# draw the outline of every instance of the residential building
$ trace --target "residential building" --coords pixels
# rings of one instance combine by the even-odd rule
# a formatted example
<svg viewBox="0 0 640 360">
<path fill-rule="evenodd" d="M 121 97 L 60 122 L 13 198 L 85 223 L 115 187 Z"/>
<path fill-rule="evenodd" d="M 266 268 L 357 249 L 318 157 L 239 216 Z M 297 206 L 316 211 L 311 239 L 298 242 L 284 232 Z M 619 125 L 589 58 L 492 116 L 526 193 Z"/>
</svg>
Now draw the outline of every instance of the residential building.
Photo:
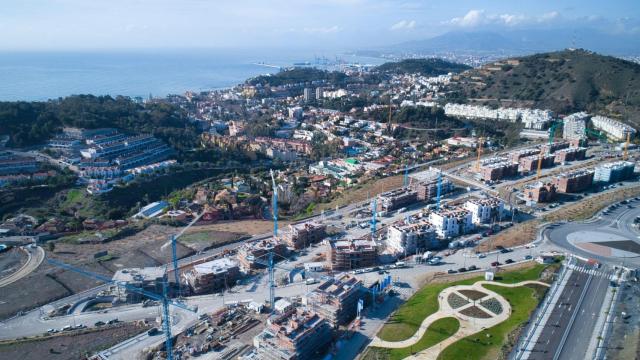
<svg viewBox="0 0 640 360">
<path fill-rule="evenodd" d="M 327 245 L 328 249 L 326 258 L 329 260 L 331 271 L 347 271 L 360 268 L 375 266 L 377 262 L 378 251 L 376 242 L 368 239 L 339 239 L 341 240 L 329 241 Z"/>
<path fill-rule="evenodd" d="M 236 281 L 240 276 L 239 266 L 237 262 L 227 257 L 223 257 L 215 260 L 195 265 L 189 270 L 183 273 L 182 276 L 191 289 L 193 293 L 197 294 L 210 293 L 216 290 L 226 288 L 234 285 Z"/>
<path fill-rule="evenodd" d="M 572 147 L 563 149 L 557 151 L 553 154 L 555 158 L 554 159 L 554 163 L 560 164 L 571 161 L 582 160 L 586 159 L 586 148 L 582 147 Z"/>
<path fill-rule="evenodd" d="M 550 202 L 554 200 L 556 195 L 556 188 L 554 184 L 550 183 L 536 182 L 537 183 L 529 184 L 525 185 L 522 192 L 524 200 L 536 203 Z"/>
<path fill-rule="evenodd" d="M 607 117 L 601 116 L 595 116 L 590 119 L 594 127 L 594 128 L 603 132 L 611 139 L 617 141 L 626 140 L 628 132 L 632 137 L 637 131 L 632 127 L 621 122 Z"/>
<path fill-rule="evenodd" d="M 465 209 L 441 209 L 429 213 L 429 221 L 435 229 L 437 235 L 442 238 L 448 238 L 457 236 L 468 233 L 474 229 L 473 218 L 471 212 Z"/>
<path fill-rule="evenodd" d="M 594 170 L 581 170 L 583 169 L 574 171 L 558 175 L 553 181 L 558 193 L 574 193 L 583 191 L 587 189 L 592 185 L 594 178 Z"/>
<path fill-rule="evenodd" d="M 504 157 L 495 157 L 490 159 L 481 160 L 480 169 L 479 174 L 482 180 L 489 181 L 493 181 L 514 176 L 517 175 L 518 168 L 519 164 L 511 161 Z"/>
<path fill-rule="evenodd" d="M 632 177 L 634 173 L 635 166 L 635 162 L 625 161 L 617 161 L 619 162 L 607 163 L 596 166 L 594 175 L 593 180 L 594 183 L 608 183 L 621 181 L 626 180 Z"/>
<path fill-rule="evenodd" d="M 472 216 L 472 222 L 477 225 L 491 222 L 493 220 L 501 221 L 504 210 L 504 202 L 498 198 L 485 198 L 483 199 L 471 199 L 466 201 L 464 205 L 465 209 L 471 212 Z"/>
<path fill-rule="evenodd" d="M 553 167 L 555 158 L 553 154 L 545 154 L 543 155 L 533 155 L 520 158 L 519 163 L 519 171 L 525 173 L 529 173 L 537 171 L 538 165 L 541 160 L 540 168 L 546 168 Z"/>
<path fill-rule="evenodd" d="M 328 350 L 332 340 L 332 327 L 329 322 L 314 312 L 299 308 L 280 314 L 272 316 L 268 319 L 266 328 L 261 333 L 254 337 L 254 344 L 257 354 L 257 359 L 272 360 L 304 360 L 318 358 Z"/>
<path fill-rule="evenodd" d="M 303 304 L 329 322 L 335 329 L 339 326 L 347 324 L 356 317 L 358 300 L 363 296 L 362 286 L 362 282 L 355 277 L 348 274 L 344 273 L 332 278 L 328 279 L 322 283 L 315 289 L 303 297 Z"/>
<path fill-rule="evenodd" d="M 413 221 L 394 224 L 389 226 L 387 230 L 387 245 L 389 250 L 396 254 L 412 254 L 417 251 L 438 248 L 440 243 L 436 238 L 436 230 L 427 219 L 420 219 Z"/>
<path fill-rule="evenodd" d="M 377 195 L 377 211 L 391 211 L 413 204 L 417 201 L 417 192 L 408 188 L 402 188 L 391 190 Z"/>
<path fill-rule="evenodd" d="M 280 261 L 287 253 L 287 249 L 285 244 L 279 243 L 275 238 L 269 238 L 267 239 L 245 243 L 237 250 L 236 257 L 243 271 L 248 271 L 266 267 L 263 263 L 268 262 L 268 252 L 274 252 L 274 262 Z"/>
<path fill-rule="evenodd" d="M 310 88 L 304 88 L 303 92 L 303 96 L 304 102 L 309 103 L 314 101 L 315 99 L 315 94 L 314 89 Z"/>
<path fill-rule="evenodd" d="M 303 222 L 305 223 L 293 224 L 288 225 L 287 230 L 281 233 L 280 238 L 284 244 L 292 248 L 297 249 L 305 248 L 324 239 L 326 236 L 326 224 L 315 222 Z"/>
<path fill-rule="evenodd" d="M 0 153 L 0 175 L 18 174 L 25 173 L 32 173 L 37 171 L 39 166 L 37 161 L 34 157 L 14 155 L 15 154 L 5 151 Z"/>
<path fill-rule="evenodd" d="M 563 139 L 570 140 L 585 138 L 586 121 L 590 120 L 589 119 L 589 114 L 582 112 L 578 112 L 565 117 L 563 120 Z"/>
</svg>

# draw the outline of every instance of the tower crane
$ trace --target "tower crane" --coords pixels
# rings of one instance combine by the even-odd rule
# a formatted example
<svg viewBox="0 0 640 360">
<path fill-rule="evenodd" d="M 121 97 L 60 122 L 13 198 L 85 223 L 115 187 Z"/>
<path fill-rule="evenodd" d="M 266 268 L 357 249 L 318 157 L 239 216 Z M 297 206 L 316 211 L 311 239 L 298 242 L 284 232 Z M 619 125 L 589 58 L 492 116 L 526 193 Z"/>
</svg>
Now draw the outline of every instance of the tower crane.
<svg viewBox="0 0 640 360">
<path fill-rule="evenodd" d="M 376 216 L 377 218 L 377 198 L 374 198 L 372 203 L 371 206 L 372 216 L 370 224 L 371 228 L 371 240 L 375 242 L 375 236 L 377 221 Z"/>
<path fill-rule="evenodd" d="M 193 225 L 204 215 L 204 211 L 196 216 L 187 226 L 183 227 L 179 233 L 170 237 L 170 242 L 172 249 L 172 261 L 174 272 L 175 282 L 177 287 L 177 291 L 179 296 L 181 295 L 181 290 L 179 278 L 179 271 L 177 253 L 177 239 L 180 237 Z M 166 243 L 161 247 L 163 248 L 168 244 Z"/>
<path fill-rule="evenodd" d="M 541 150 L 538 157 L 537 169 L 536 176 L 536 180 L 538 180 L 539 179 L 541 175 L 542 163 L 543 155 L 543 151 Z"/>
<path fill-rule="evenodd" d="M 272 249 L 267 253 L 253 260 L 257 263 L 267 267 L 269 276 L 268 283 L 269 281 L 269 303 L 272 311 L 274 310 L 275 292 L 275 268 L 278 268 L 287 271 L 291 272 L 295 269 L 292 269 L 277 265 L 275 265 L 274 259 L 274 255 L 280 256 L 281 258 L 286 260 L 288 258 L 274 253 Z M 303 278 L 306 276 L 303 269 L 302 274 Z M 266 256 L 266 261 L 261 258 Z M 294 279 L 290 279 L 291 281 Z"/>
<path fill-rule="evenodd" d="M 403 187 L 405 187 L 405 188 L 409 186 L 408 170 L 409 172 L 408 164 L 405 164 L 404 174 L 403 179 Z"/>
<path fill-rule="evenodd" d="M 277 207 L 278 197 L 278 191 L 275 179 L 273 170 L 271 168 L 270 172 L 272 183 L 273 194 L 272 197 L 272 209 L 274 224 L 274 229 L 273 234 L 275 238 L 278 234 L 278 211 Z"/>
<path fill-rule="evenodd" d="M 150 299 L 161 302 L 162 306 L 162 321 L 163 331 L 165 335 L 165 346 L 168 360 L 173 360 L 171 324 L 169 306 L 174 306 L 195 313 L 198 311 L 181 303 L 168 298 L 167 293 L 167 289 L 166 268 L 163 283 L 163 294 L 161 295 L 151 292 L 145 290 L 122 281 L 117 281 L 102 275 L 83 270 L 59 261 L 51 259 L 47 259 L 48 262 L 55 266 L 71 271 L 75 272 L 84 276 L 108 283 L 123 287 L 129 290 L 140 294 Z"/>
<path fill-rule="evenodd" d="M 438 174 L 437 184 L 436 203 L 436 209 L 439 210 L 440 210 L 441 199 L 442 189 L 442 171 L 440 170 Z"/>
<path fill-rule="evenodd" d="M 478 140 L 477 158 L 476 165 L 476 171 L 479 171 L 480 169 L 480 160 L 482 152 L 483 146 L 483 137 L 480 137 Z"/>
<path fill-rule="evenodd" d="M 628 158 L 628 148 L 630 141 L 631 132 L 630 131 L 626 131 L 626 141 L 624 147 L 623 159 L 625 162 Z"/>
</svg>

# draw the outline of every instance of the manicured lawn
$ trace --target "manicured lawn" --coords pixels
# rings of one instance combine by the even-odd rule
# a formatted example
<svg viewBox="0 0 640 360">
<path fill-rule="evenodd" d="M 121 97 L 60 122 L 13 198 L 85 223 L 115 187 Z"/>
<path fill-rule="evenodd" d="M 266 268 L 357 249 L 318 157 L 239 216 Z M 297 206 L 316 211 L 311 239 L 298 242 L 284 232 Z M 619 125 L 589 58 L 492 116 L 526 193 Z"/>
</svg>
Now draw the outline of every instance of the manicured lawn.
<svg viewBox="0 0 640 360">
<path fill-rule="evenodd" d="M 422 322 L 425 318 L 438 310 L 438 306 L 437 295 L 445 288 L 456 285 L 469 285 L 484 279 L 481 275 L 467 280 L 463 280 L 444 284 L 434 284 L 425 286 L 417 292 L 402 305 L 387 322 L 377 335 L 381 339 L 387 341 L 397 341 L 404 340 L 412 336 L 417 330 Z M 508 283 L 514 283 L 527 280 L 537 280 L 545 266 L 537 264 L 529 268 L 501 273 L 497 281 Z"/>
<path fill-rule="evenodd" d="M 539 286 L 525 286 L 514 288 L 508 288 L 492 285 L 484 285 L 484 287 L 501 295 L 507 299 L 512 308 L 512 314 L 507 320 L 495 326 L 473 335 L 455 342 L 440 353 L 439 359 L 490 359 L 505 358 L 500 356 L 501 351 L 509 352 L 517 339 L 515 335 L 517 334 L 516 330 L 526 323 L 544 293 L 545 289 Z"/>
<path fill-rule="evenodd" d="M 394 349 L 378 348 L 374 348 L 370 349 L 371 354 L 365 358 L 376 358 L 394 360 L 400 360 L 434 345 L 455 334 L 458 330 L 460 325 L 458 320 L 452 317 L 448 317 L 437 320 L 431 324 L 421 339 L 417 343 L 410 347 Z"/>
</svg>

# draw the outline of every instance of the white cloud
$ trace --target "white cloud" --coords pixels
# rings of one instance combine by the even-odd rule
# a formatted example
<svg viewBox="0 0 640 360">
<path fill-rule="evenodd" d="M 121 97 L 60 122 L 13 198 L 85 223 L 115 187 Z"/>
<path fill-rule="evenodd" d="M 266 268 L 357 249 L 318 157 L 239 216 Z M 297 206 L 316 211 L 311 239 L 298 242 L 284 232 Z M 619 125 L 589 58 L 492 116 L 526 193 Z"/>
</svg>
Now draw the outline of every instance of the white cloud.
<svg viewBox="0 0 640 360">
<path fill-rule="evenodd" d="M 303 30 L 308 33 L 324 34 L 335 33 L 342 31 L 342 28 L 336 25 L 329 27 L 312 27 L 314 28 L 305 27 Z"/>
<path fill-rule="evenodd" d="M 390 26 L 390 30 L 396 31 L 397 30 L 407 30 L 415 28 L 416 24 L 416 20 L 402 20 Z"/>
<path fill-rule="evenodd" d="M 473 9 L 467 12 L 463 17 L 455 17 L 444 23 L 446 24 L 468 28 L 486 25 L 492 25 L 513 26 L 530 23 L 545 23 L 555 21 L 560 18 L 560 14 L 556 11 L 554 11 L 537 16 L 531 16 L 520 14 L 511 14 L 507 13 L 501 14 L 487 14 L 485 10 Z"/>
</svg>

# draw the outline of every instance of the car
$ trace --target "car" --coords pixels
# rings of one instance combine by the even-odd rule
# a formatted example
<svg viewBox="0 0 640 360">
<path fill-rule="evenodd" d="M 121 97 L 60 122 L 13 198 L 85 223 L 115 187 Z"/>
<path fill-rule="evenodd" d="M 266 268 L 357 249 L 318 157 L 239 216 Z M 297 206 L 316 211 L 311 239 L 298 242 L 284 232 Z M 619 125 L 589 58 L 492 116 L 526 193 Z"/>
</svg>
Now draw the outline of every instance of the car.
<svg viewBox="0 0 640 360">
<path fill-rule="evenodd" d="M 500 262 L 499 261 L 495 261 L 491 263 L 491 266 L 496 267 L 500 265 Z"/>
<path fill-rule="evenodd" d="M 64 326 L 62 329 L 61 327 L 61 331 L 67 331 L 72 330 L 72 326 L 71 325 L 68 325 Z"/>
<path fill-rule="evenodd" d="M 102 321 L 99 321 L 95 322 L 94 326 L 98 326 L 97 327 L 105 325 L 106 323 Z"/>
<path fill-rule="evenodd" d="M 115 318 L 110 320 L 106 323 L 108 324 L 111 325 L 109 324 L 114 324 L 119 322 L 119 319 L 117 318 Z"/>
<path fill-rule="evenodd" d="M 55 333 L 59 330 L 52 328 L 51 328 L 46 331 L 49 333 Z"/>
<path fill-rule="evenodd" d="M 457 270 L 457 271 L 461 273 L 464 272 L 468 271 L 467 270 L 467 268 L 463 267 L 462 267 Z"/>
<path fill-rule="evenodd" d="M 506 262 L 504 263 L 509 264 L 514 263 L 514 260 L 510 259 L 508 259 L 504 261 Z"/>
<path fill-rule="evenodd" d="M 476 265 L 472 265 L 468 267 L 468 271 L 473 271 L 478 269 L 478 267 Z"/>
<path fill-rule="evenodd" d="M 510 252 L 510 250 L 508 249 L 502 249 L 501 248 L 500 253 L 505 254 Z"/>
<path fill-rule="evenodd" d="M 487 255 L 483 253 L 479 254 L 478 253 L 478 258 L 481 258 L 479 259 L 484 258 L 487 256 Z"/>
<path fill-rule="evenodd" d="M 453 269 L 448 269 L 447 272 L 448 274 L 452 274 L 457 273 L 457 271 Z"/>
<path fill-rule="evenodd" d="M 159 329 L 154 327 L 155 328 L 152 328 L 147 331 L 147 335 L 149 336 L 153 336 L 159 333 Z"/>
<path fill-rule="evenodd" d="M 527 255 L 523 257 L 525 258 L 523 259 L 528 260 L 532 259 L 532 256 L 531 255 Z"/>
</svg>

